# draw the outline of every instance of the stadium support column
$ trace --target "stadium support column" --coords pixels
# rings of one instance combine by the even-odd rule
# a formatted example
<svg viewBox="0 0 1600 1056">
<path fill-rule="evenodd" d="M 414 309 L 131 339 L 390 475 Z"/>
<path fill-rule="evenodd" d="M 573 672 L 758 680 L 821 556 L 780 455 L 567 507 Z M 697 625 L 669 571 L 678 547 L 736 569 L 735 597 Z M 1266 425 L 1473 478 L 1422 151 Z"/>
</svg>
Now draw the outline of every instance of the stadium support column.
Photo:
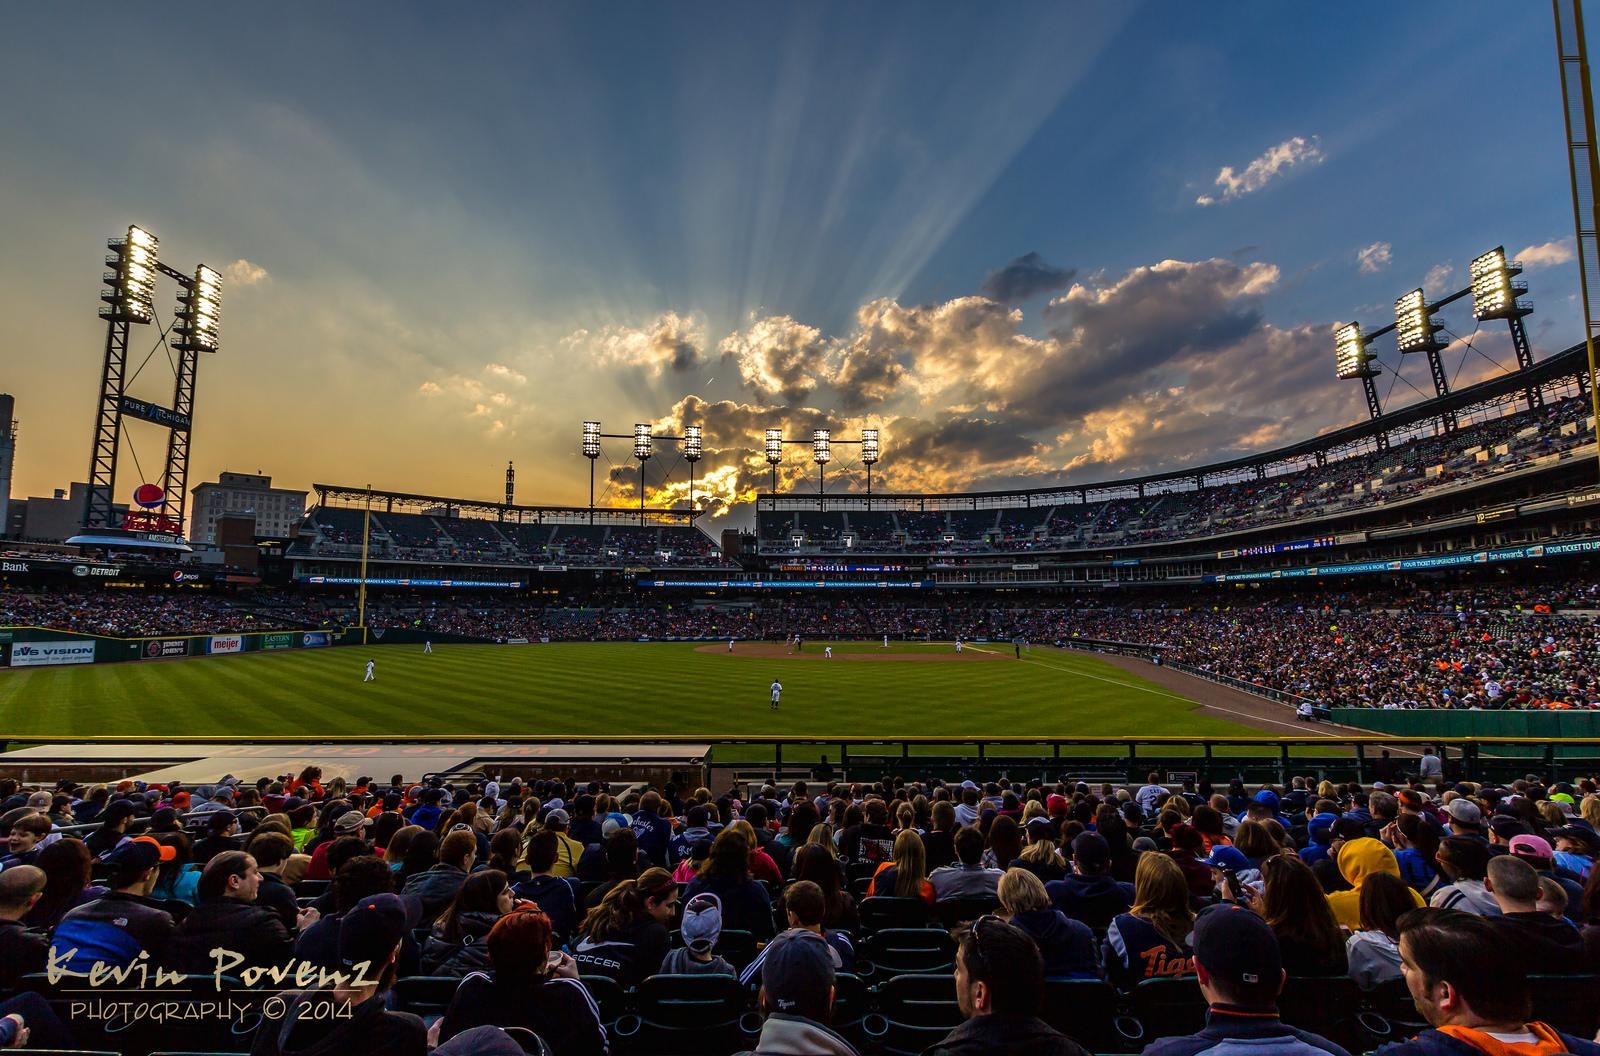
<svg viewBox="0 0 1600 1056">
<path fill-rule="evenodd" d="M 371 488 L 368 484 L 364 510 L 360 576 L 358 588 L 358 621 L 361 631 L 363 645 L 367 644 L 367 630 L 365 612 L 368 572 L 371 512 Z"/>
<path fill-rule="evenodd" d="M 1398 351 L 1403 358 L 1410 354 L 1425 353 L 1436 396 L 1442 398 L 1449 394 L 1449 381 L 1440 357 L 1444 345 L 1436 336 L 1444 328 L 1432 319 L 1437 306 L 1428 303 L 1423 288 L 1416 288 L 1397 299 L 1395 303 L 1395 331 Z M 1457 427 L 1455 412 L 1446 410 L 1440 414 L 1445 432 L 1454 432 Z"/>
<path fill-rule="evenodd" d="M 1519 369 L 1528 370 L 1533 366 L 1532 352 L 1525 326 L 1520 316 L 1513 316 L 1508 321 Z M 1538 410 L 1544 406 L 1542 391 L 1537 385 L 1528 387 L 1526 394 L 1529 410 Z"/>
<path fill-rule="evenodd" d="M 127 353 L 130 329 L 128 322 L 113 319 L 108 322 L 107 335 L 94 439 L 89 470 L 87 502 L 84 517 L 85 527 L 114 527 L 114 497 L 113 492 L 120 443 L 121 419 L 120 409 L 125 385 Z"/>
<path fill-rule="evenodd" d="M 169 430 L 167 458 L 163 484 L 162 516 L 181 527 L 185 524 L 187 492 L 187 476 L 198 358 L 197 351 L 179 344 L 178 350 L 173 409 L 187 424 L 174 426 Z"/>
<path fill-rule="evenodd" d="M 1361 379 L 1370 417 L 1375 420 L 1382 418 L 1382 409 L 1374 381 L 1379 369 L 1374 357 L 1367 350 L 1367 341 L 1357 321 L 1337 326 L 1334 331 L 1336 350 L 1336 377 L 1341 380 Z M 1379 450 L 1388 450 L 1388 430 L 1382 430 L 1377 434 L 1376 441 Z"/>
<path fill-rule="evenodd" d="M 601 424 L 597 421 L 585 421 L 582 425 L 582 454 L 590 463 L 589 480 L 589 525 L 594 525 L 595 493 L 595 464 L 601 452 Z"/>
<path fill-rule="evenodd" d="M 1596 152 L 1596 129 L 1591 79 L 1580 0 L 1552 0 L 1555 19 L 1576 237 L 1582 305 L 1584 315 L 1588 373 L 1587 382 L 1596 434 L 1600 438 L 1600 384 L 1596 384 L 1595 303 L 1600 297 L 1600 289 L 1591 290 L 1591 276 L 1600 277 L 1600 201 L 1596 201 L 1596 191 L 1600 186 L 1600 158 Z"/>
<path fill-rule="evenodd" d="M 1532 305 L 1517 298 L 1528 291 L 1527 283 L 1514 280 L 1523 271 L 1519 262 L 1508 260 L 1503 246 L 1498 246 L 1472 260 L 1469 265 L 1473 316 L 1480 322 L 1493 319 L 1505 319 L 1509 323 L 1519 368 L 1525 370 L 1533 365 L 1532 355 L 1522 318 L 1533 311 Z M 1542 394 L 1535 384 L 1526 390 L 1529 409 L 1536 410 L 1543 406 Z"/>
</svg>

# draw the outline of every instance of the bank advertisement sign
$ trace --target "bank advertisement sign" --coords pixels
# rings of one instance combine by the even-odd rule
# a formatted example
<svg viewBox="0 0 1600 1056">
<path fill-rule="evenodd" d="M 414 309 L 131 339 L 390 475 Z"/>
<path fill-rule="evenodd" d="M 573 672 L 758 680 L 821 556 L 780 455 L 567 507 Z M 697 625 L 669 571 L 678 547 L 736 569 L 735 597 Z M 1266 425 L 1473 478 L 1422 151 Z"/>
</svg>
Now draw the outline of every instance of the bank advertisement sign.
<svg viewBox="0 0 1600 1056">
<path fill-rule="evenodd" d="M 212 636 L 209 640 L 208 652 L 212 654 L 237 653 L 242 651 L 244 638 L 240 635 L 226 635 L 224 636 Z"/>
<path fill-rule="evenodd" d="M 94 662 L 96 646 L 93 641 L 57 640 L 20 643 L 14 643 L 11 650 L 10 667 L 29 667 L 74 664 L 89 664 Z"/>
</svg>

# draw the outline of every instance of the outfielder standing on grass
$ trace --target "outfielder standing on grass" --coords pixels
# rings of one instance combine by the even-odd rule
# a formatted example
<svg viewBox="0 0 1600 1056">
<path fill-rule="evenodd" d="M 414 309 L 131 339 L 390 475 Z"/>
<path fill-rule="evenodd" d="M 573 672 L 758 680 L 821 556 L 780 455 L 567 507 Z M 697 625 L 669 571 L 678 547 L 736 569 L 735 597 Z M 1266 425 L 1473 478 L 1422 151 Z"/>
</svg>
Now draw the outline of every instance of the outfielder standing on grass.
<svg viewBox="0 0 1600 1056">
<path fill-rule="evenodd" d="M 774 680 L 771 685 L 771 710 L 778 710 L 782 687 L 780 682 Z"/>
</svg>

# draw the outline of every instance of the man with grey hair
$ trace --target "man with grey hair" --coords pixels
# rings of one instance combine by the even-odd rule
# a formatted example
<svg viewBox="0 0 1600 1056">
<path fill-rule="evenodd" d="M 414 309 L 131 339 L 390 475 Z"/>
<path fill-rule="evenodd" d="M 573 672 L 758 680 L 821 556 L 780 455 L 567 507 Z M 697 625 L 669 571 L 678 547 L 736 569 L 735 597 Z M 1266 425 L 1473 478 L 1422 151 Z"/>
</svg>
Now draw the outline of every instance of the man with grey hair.
<svg viewBox="0 0 1600 1056">
<path fill-rule="evenodd" d="M 1539 874 L 1531 865 L 1515 855 L 1503 853 L 1488 862 L 1485 888 L 1494 898 L 1502 914 L 1490 920 L 1506 935 L 1506 948 L 1515 951 L 1522 959 L 1524 972 L 1532 974 L 1580 974 L 1595 971 L 1597 967 L 1590 964 L 1579 930 L 1567 920 L 1538 911 Z"/>
</svg>

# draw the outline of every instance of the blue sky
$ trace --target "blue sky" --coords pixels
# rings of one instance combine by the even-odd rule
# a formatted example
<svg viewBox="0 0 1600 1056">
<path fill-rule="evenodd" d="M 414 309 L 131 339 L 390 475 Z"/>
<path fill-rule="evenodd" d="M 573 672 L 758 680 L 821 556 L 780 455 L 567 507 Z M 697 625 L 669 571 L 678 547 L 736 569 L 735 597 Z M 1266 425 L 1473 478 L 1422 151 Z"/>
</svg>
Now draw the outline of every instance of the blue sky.
<svg viewBox="0 0 1600 1056">
<path fill-rule="evenodd" d="M 38 5 L 11 11 L 0 57 L 0 342 L 22 425 L 16 494 L 42 494 L 83 476 L 102 333 L 94 314 L 102 240 L 135 221 L 159 234 L 168 263 L 225 270 L 221 353 L 202 364 L 193 472 L 262 469 L 297 487 L 317 480 L 489 498 L 514 458 L 523 501 L 581 501 L 587 490 L 577 423 L 707 427 L 706 491 L 719 509 L 766 485 L 759 430 L 881 427 L 886 449 L 874 481 L 882 490 L 953 489 L 1093 480 L 1210 460 L 1298 439 L 1364 414 L 1358 388 L 1332 380 L 1330 325 L 1357 317 L 1370 329 L 1390 321 L 1394 297 L 1426 281 L 1433 292 L 1460 288 L 1469 258 L 1498 243 L 1528 259 L 1536 351 L 1549 353 L 1581 338 L 1553 26 L 1542 6 L 1457 2 L 1400 4 L 606 5 L 450 9 L 410 4 L 191 8 Z M 652 499 L 682 501 L 685 467 L 666 455 L 651 465 Z M 627 449 L 618 443 L 607 501 L 636 502 Z M 133 452 L 152 477 L 162 437 L 135 426 Z M 1482 355 L 1449 353 L 1462 382 L 1493 368 Z M 1503 326 L 1485 330 L 1475 346 L 1509 363 Z M 785 474 L 812 488 L 799 457 Z M 1459 307 L 1443 321 L 1472 333 Z M 855 480 L 846 455 L 834 479 Z"/>
</svg>

